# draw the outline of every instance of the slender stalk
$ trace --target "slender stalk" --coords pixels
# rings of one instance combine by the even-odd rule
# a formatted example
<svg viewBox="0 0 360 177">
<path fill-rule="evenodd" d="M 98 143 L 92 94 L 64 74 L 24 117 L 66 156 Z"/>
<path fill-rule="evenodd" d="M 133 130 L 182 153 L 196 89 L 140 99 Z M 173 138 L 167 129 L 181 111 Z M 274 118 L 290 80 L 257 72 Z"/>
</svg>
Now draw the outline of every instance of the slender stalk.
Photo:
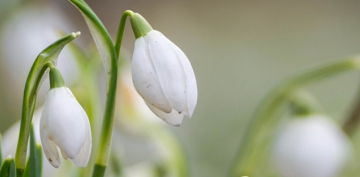
<svg viewBox="0 0 360 177">
<path fill-rule="evenodd" d="M 280 116 L 277 116 L 287 99 L 288 95 L 298 88 L 319 80 L 341 73 L 354 70 L 360 68 L 360 58 L 351 58 L 351 59 L 338 62 L 328 65 L 313 69 L 297 75 L 291 79 L 287 80 L 271 91 L 258 108 L 252 119 L 250 124 L 247 129 L 243 139 L 240 145 L 229 176 L 237 177 L 244 176 L 256 176 L 259 169 L 263 169 L 264 165 L 267 161 L 266 155 L 272 140 L 272 136 L 277 127 Z"/>
<path fill-rule="evenodd" d="M 132 16 L 134 13 L 134 12 L 130 10 L 126 10 L 123 14 L 120 21 L 118 29 L 116 41 L 115 46 L 116 52 L 119 59 L 122 42 L 123 36 L 125 30 L 126 20 L 128 16 Z"/>
<path fill-rule="evenodd" d="M 25 168 L 26 158 L 27 147 L 29 135 L 30 133 L 31 123 L 32 117 L 36 103 L 36 99 L 37 91 L 40 86 L 40 83 L 45 72 L 50 65 L 54 65 L 51 63 L 46 63 L 41 67 L 39 75 L 35 78 L 35 84 L 31 90 L 30 86 L 27 83 L 24 93 L 23 105 L 22 118 L 20 128 L 19 140 L 17 148 L 16 156 L 15 160 L 17 168 L 17 177 L 22 176 Z M 29 74 L 30 79 L 34 76 L 30 74 Z M 19 152 L 19 150 L 22 150 L 22 148 L 24 153 Z M 24 122 L 23 119 L 27 119 Z M 30 82 L 26 82 L 28 83 L 32 82 L 30 80 Z M 27 125 L 30 124 L 30 127 Z M 21 154 L 20 156 L 17 154 Z M 21 157 L 21 159 L 18 158 Z M 21 161 L 16 161 L 19 160 Z"/>
<path fill-rule="evenodd" d="M 104 63 L 108 78 L 107 98 L 105 108 L 100 138 L 94 167 L 93 172 L 93 177 L 100 177 L 104 175 L 106 167 L 108 163 L 111 147 L 112 134 L 113 130 L 114 117 L 115 99 L 116 95 L 117 79 L 118 72 L 117 55 L 114 45 L 111 39 L 109 34 L 104 26 L 101 21 L 87 4 L 82 0 L 68 0 L 77 7 L 84 17 L 86 22 L 88 25 L 91 33 L 98 48 Z"/>
<path fill-rule="evenodd" d="M 34 62 L 34 63 L 29 73 L 25 86 L 23 100 L 22 114 L 20 128 L 18 143 L 16 152 L 15 161 L 16 166 L 17 170 L 17 176 L 22 177 L 25 168 L 26 162 L 26 158 L 28 142 L 30 131 L 32 118 L 35 106 L 37 92 L 41 84 L 44 74 L 48 67 L 55 65 L 57 59 L 60 52 L 66 44 L 70 42 L 81 34 L 79 33 L 72 33 L 66 36 L 55 42 L 41 52 Z"/>
<path fill-rule="evenodd" d="M 356 98 L 358 100 L 356 100 L 351 112 L 350 113 L 347 120 L 346 121 L 343 126 L 343 130 L 349 135 L 351 136 L 352 135 L 356 132 L 355 131 L 359 125 L 360 121 L 360 89 Z"/>
</svg>

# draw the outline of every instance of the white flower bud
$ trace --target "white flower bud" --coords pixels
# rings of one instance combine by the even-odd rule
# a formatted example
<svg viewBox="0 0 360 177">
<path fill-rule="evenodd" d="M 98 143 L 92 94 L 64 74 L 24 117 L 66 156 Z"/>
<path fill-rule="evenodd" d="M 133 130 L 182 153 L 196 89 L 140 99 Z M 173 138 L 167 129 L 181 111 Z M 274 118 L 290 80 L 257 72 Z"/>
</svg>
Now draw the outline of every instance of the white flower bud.
<svg viewBox="0 0 360 177">
<path fill-rule="evenodd" d="M 170 124 L 176 126 L 180 126 L 184 115 L 191 118 L 197 102 L 197 88 L 196 79 L 191 65 L 185 54 L 174 44 L 161 33 L 155 30 L 152 30 L 142 37 L 136 38 L 132 63 L 132 76 L 135 88 L 145 101 L 150 109 L 159 117 Z"/>
<path fill-rule="evenodd" d="M 321 115 L 313 115 L 311 116 L 291 119 L 279 133 L 274 143 L 273 158 L 281 176 L 286 177 L 336 177 L 344 166 L 349 156 L 351 148 L 349 140 L 342 130 L 333 122 L 328 117 Z"/>
<path fill-rule="evenodd" d="M 80 167 L 86 167 L 90 157 L 92 142 L 89 120 L 84 110 L 73 95 L 71 91 L 66 87 L 57 87 L 59 88 L 54 88 L 49 91 L 46 97 L 40 122 L 40 134 L 41 140 L 45 154 L 49 162 L 56 168 L 60 166 L 60 160 L 57 147 L 59 148 L 62 154 L 65 159 L 69 158 L 74 164 Z"/>
</svg>

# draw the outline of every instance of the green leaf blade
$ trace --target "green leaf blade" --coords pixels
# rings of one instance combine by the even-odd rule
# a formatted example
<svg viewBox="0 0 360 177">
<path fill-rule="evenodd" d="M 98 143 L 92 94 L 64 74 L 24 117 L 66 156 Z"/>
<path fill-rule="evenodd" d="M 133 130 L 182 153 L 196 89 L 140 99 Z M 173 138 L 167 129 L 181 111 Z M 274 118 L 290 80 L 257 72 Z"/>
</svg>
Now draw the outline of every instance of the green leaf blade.
<svg viewBox="0 0 360 177">
<path fill-rule="evenodd" d="M 0 172 L 0 176 L 3 177 L 16 177 L 15 165 L 14 160 L 11 156 L 8 156 L 4 161 L 1 167 Z"/>
<path fill-rule="evenodd" d="M 24 174 L 24 177 L 41 177 L 42 163 L 42 152 L 41 145 L 37 145 L 36 142 L 34 130 L 34 126 L 33 125 L 31 130 L 30 137 L 30 155 L 28 160 L 27 163 Z"/>
<path fill-rule="evenodd" d="M 95 43 L 97 47 L 104 65 L 105 69 L 106 70 L 108 79 L 109 79 L 111 72 L 112 64 L 115 57 L 115 61 L 117 60 L 117 56 L 115 50 L 114 45 L 108 32 L 103 24 L 88 5 L 82 0 L 68 0 L 74 5 L 76 6 L 83 16 L 86 22 L 93 37 Z"/>
</svg>

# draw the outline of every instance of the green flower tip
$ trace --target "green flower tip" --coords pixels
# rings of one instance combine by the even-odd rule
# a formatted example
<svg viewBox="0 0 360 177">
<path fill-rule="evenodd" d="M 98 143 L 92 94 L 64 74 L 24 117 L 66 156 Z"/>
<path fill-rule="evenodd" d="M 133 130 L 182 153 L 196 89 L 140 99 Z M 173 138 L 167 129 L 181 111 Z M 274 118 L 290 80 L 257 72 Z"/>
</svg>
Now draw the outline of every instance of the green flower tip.
<svg viewBox="0 0 360 177">
<path fill-rule="evenodd" d="M 65 85 L 63 78 L 59 70 L 55 67 L 51 67 L 50 70 L 50 87 L 51 89 L 55 88 L 64 87 Z"/>
<path fill-rule="evenodd" d="M 146 21 L 147 20 L 140 15 L 141 14 L 135 13 L 129 13 L 130 17 L 130 20 L 134 34 L 136 38 L 136 39 L 146 35 L 149 32 L 153 30 L 153 29 L 150 24 Z"/>
</svg>

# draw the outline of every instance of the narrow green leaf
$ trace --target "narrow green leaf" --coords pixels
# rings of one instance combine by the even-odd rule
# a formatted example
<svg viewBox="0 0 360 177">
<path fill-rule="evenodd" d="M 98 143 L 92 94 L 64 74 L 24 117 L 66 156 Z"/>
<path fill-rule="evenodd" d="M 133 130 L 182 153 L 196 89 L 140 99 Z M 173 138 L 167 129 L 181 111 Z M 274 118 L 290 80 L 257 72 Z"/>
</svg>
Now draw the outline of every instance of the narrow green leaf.
<svg viewBox="0 0 360 177">
<path fill-rule="evenodd" d="M 33 126 L 32 126 L 30 134 L 30 155 L 28 160 L 27 163 L 24 174 L 24 177 L 41 177 L 41 173 L 42 159 L 41 145 L 37 145 L 36 142 L 34 130 Z"/>
<path fill-rule="evenodd" d="M 98 146 L 95 164 L 93 172 L 93 177 L 100 177 L 104 175 L 106 167 L 108 163 L 111 146 L 112 133 L 114 120 L 114 116 L 115 102 L 117 81 L 118 71 L 118 59 L 117 55 L 116 50 L 109 34 L 104 26 L 100 20 L 87 4 L 82 0 L 69 0 L 81 13 L 85 19 L 91 32 L 105 67 L 107 74 L 108 87 L 107 88 L 107 97 L 103 120 L 102 127 L 99 144 Z"/>
<path fill-rule="evenodd" d="M 107 73 L 108 78 L 108 80 L 110 76 L 112 61 L 114 57 L 117 61 L 117 59 L 115 50 L 114 45 L 109 34 L 103 24 L 88 5 L 82 0 L 68 0 L 77 7 L 83 16 L 85 20 L 94 39 L 94 41 L 99 51 L 101 57 L 103 61 L 104 66 Z"/>
<path fill-rule="evenodd" d="M 36 164 L 38 164 L 37 169 L 37 170 L 39 173 L 39 177 L 43 176 L 42 175 L 42 148 L 41 144 L 36 144 L 37 157 L 36 162 L 37 160 Z"/>
<path fill-rule="evenodd" d="M 14 159 L 10 156 L 8 156 L 4 161 L 1 167 L 0 174 L 1 177 L 15 177 L 16 175 Z"/>
</svg>

